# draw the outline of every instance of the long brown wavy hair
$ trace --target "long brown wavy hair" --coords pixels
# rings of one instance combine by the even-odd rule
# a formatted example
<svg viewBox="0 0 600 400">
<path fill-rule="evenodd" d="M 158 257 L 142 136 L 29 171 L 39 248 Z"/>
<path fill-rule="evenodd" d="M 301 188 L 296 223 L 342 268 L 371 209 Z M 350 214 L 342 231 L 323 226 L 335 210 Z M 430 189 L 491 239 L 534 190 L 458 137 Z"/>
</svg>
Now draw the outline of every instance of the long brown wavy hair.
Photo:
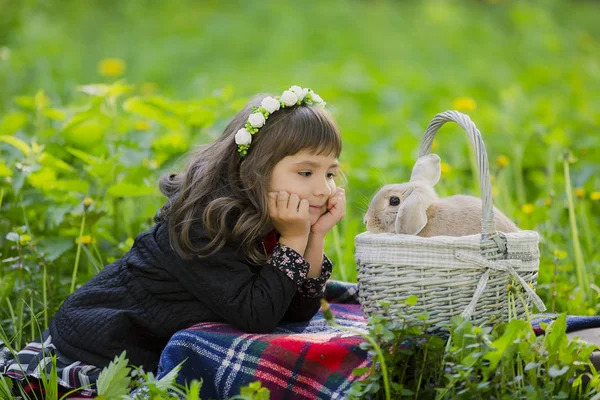
<svg viewBox="0 0 600 400">
<path fill-rule="evenodd" d="M 184 171 L 177 174 L 166 174 L 159 183 L 160 191 L 171 200 L 161 209 L 162 219 L 168 221 L 171 246 L 182 258 L 189 259 L 195 256 L 201 257 L 213 254 L 227 245 L 236 248 L 250 261 L 258 264 L 266 261 L 266 256 L 260 243 L 261 238 L 273 229 L 268 210 L 268 185 L 274 166 L 285 157 L 305 150 L 321 154 L 334 154 L 337 158 L 341 154 L 342 144 L 339 128 L 328 112 L 319 106 L 301 105 L 281 109 L 270 115 L 265 125 L 254 135 L 248 154 L 243 159 L 239 155 L 234 137 L 236 132 L 245 125 L 253 106 L 259 106 L 265 95 L 257 95 L 230 122 L 219 139 L 207 147 L 192 154 L 191 159 Z M 198 246 L 196 234 L 204 231 L 211 240 L 203 247 Z"/>
</svg>

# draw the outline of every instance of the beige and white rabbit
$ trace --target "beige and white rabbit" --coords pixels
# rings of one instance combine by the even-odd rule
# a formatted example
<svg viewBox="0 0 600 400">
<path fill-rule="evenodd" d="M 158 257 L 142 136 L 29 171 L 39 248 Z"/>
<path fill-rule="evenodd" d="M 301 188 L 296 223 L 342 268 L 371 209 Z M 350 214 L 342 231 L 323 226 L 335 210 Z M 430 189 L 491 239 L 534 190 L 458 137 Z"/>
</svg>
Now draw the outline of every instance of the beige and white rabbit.
<svg viewBox="0 0 600 400">
<path fill-rule="evenodd" d="M 433 187 L 439 180 L 441 174 L 440 157 L 434 154 L 429 154 L 418 159 L 412 171 L 410 182 L 406 183 L 385 185 L 374 195 L 364 219 L 368 231 L 375 233 L 381 233 L 385 232 L 415 235 L 424 237 L 441 236 L 460 236 L 477 234 L 481 232 L 482 211 L 482 201 L 476 197 L 464 195 L 459 195 L 443 198 L 438 197 Z M 501 232 L 517 232 L 517 227 L 503 214 L 498 209 L 494 208 L 494 213 L 497 230 Z"/>
</svg>

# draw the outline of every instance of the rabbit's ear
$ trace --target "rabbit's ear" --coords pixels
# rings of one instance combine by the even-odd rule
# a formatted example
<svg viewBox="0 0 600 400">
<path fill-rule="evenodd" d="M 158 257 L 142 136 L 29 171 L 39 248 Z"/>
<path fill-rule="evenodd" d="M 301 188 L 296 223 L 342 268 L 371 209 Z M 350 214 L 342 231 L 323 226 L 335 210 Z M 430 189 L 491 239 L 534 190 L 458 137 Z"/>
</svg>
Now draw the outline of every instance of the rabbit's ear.
<svg viewBox="0 0 600 400">
<path fill-rule="evenodd" d="M 439 181 L 441 174 L 440 157 L 435 154 L 429 154 L 419 158 L 413 168 L 410 181 L 412 182 L 417 181 L 423 181 L 432 186 L 433 186 Z"/>
<path fill-rule="evenodd" d="M 401 204 L 398 210 L 395 223 L 395 232 L 401 234 L 417 235 L 425 226 L 428 220 L 426 212 L 429 204 L 426 204 L 425 199 L 420 190 L 414 189 Z"/>
</svg>

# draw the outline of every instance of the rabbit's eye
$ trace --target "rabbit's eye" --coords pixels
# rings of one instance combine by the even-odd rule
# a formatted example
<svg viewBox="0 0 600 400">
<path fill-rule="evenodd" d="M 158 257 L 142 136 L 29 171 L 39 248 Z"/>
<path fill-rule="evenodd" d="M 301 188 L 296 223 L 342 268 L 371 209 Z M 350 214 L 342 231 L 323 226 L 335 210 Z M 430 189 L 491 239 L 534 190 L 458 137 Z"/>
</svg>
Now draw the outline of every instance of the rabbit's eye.
<svg viewBox="0 0 600 400">
<path fill-rule="evenodd" d="M 389 204 L 392 206 L 396 206 L 400 204 L 400 199 L 396 196 L 392 196 L 391 198 L 390 196 Z"/>
</svg>

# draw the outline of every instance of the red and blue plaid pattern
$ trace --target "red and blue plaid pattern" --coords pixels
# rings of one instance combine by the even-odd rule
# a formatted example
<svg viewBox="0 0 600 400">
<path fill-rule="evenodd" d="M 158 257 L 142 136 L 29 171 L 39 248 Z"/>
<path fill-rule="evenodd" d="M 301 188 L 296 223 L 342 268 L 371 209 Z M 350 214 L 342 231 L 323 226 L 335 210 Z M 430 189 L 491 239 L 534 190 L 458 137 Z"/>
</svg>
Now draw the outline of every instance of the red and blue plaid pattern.
<svg viewBox="0 0 600 400">
<path fill-rule="evenodd" d="M 366 351 L 360 349 L 361 337 L 339 330 L 328 325 L 320 311 L 309 323 L 285 323 L 269 334 L 246 334 L 225 323 L 201 323 L 173 335 L 162 354 L 158 371 L 160 377 L 187 358 L 179 374 L 178 382 L 183 384 L 187 380 L 203 378 L 201 398 L 225 398 L 238 394 L 241 387 L 259 379 L 270 391 L 272 399 L 341 399 L 357 377 L 352 374 L 353 368 L 369 366 L 369 362 Z M 366 332 L 366 319 L 357 302 L 355 285 L 338 282 L 328 282 L 327 298 L 330 302 L 338 324 L 355 328 Z"/>
</svg>

